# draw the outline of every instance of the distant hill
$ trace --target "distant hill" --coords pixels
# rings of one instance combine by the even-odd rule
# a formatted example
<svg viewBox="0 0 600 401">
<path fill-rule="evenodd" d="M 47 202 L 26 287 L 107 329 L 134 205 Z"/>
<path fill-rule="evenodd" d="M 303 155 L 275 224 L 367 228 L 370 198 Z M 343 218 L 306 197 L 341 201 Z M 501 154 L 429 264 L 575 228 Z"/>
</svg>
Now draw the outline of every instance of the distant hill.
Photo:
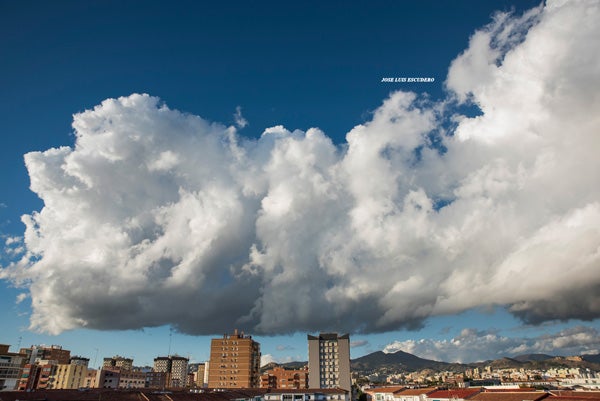
<svg viewBox="0 0 600 401">
<path fill-rule="evenodd" d="M 389 374 L 397 372 L 409 372 L 426 370 L 437 371 L 447 371 L 462 372 L 469 368 L 490 366 L 495 369 L 514 368 L 537 369 L 546 369 L 560 367 L 573 367 L 588 368 L 594 371 L 600 371 L 600 354 L 586 355 L 571 357 L 558 357 L 545 354 L 524 354 L 511 358 L 507 357 L 468 364 L 451 363 L 426 359 L 401 351 L 393 353 L 385 353 L 381 351 L 377 351 L 350 361 L 352 371 L 362 375 L 368 375 L 372 373 L 378 373 Z M 302 362 L 291 362 L 283 364 L 271 363 L 260 368 L 263 372 L 276 366 L 281 366 L 287 369 L 300 369 L 309 363 L 302 360 Z"/>
<path fill-rule="evenodd" d="M 583 360 L 589 362 L 596 363 L 600 364 L 600 354 L 592 354 L 588 355 L 583 355 L 581 356 Z"/>
<path fill-rule="evenodd" d="M 544 354 L 522 354 L 524 355 L 519 355 L 511 358 L 520 362 L 545 361 L 546 360 L 552 359 L 555 357 L 550 355 Z"/>
<path fill-rule="evenodd" d="M 503 357 L 503 358 L 498 359 L 490 361 L 487 362 L 486 365 L 490 366 L 495 369 L 503 369 L 510 368 L 521 367 L 527 362 L 522 362 L 514 358 Z"/>
<path fill-rule="evenodd" d="M 261 367 L 261 373 L 263 373 L 274 368 L 275 367 L 282 367 L 285 369 L 300 369 L 309 364 L 307 363 L 309 362 L 291 362 L 280 364 L 275 362 L 271 362 Z"/>
<path fill-rule="evenodd" d="M 350 361 L 352 371 L 369 371 L 380 368 L 392 368 L 397 370 L 412 371 L 425 369 L 446 370 L 453 370 L 457 367 L 465 365 L 442 362 L 425 359 L 402 351 L 398 351 L 394 353 L 386 353 L 378 351 Z"/>
<path fill-rule="evenodd" d="M 263 374 L 265 371 L 273 369 L 275 367 L 281 366 L 277 363 L 275 362 L 271 362 L 261 366 L 260 370 Z"/>
<path fill-rule="evenodd" d="M 303 361 L 299 362 L 290 362 L 282 364 L 280 365 L 286 369 L 300 369 L 308 365 L 308 362 L 306 361 Z"/>
</svg>

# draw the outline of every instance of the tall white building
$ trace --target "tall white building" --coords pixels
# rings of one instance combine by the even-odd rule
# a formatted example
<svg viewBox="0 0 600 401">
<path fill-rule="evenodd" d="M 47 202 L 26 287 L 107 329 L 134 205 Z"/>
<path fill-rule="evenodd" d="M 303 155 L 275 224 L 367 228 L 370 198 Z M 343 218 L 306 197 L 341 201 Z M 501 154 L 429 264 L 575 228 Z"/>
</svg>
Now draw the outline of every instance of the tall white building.
<svg viewBox="0 0 600 401">
<path fill-rule="evenodd" d="M 349 334 L 339 336 L 337 333 L 322 333 L 317 336 L 308 335 L 309 377 L 309 388 L 313 389 L 318 388 L 340 388 L 351 392 L 350 355 Z"/>
</svg>

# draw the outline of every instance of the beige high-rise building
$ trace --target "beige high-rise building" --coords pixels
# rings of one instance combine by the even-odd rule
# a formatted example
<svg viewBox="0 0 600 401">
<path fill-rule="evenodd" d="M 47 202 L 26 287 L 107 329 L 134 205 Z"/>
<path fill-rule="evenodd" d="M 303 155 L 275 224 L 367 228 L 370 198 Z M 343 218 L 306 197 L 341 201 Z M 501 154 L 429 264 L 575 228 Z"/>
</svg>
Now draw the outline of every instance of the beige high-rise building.
<svg viewBox="0 0 600 401">
<path fill-rule="evenodd" d="M 84 377 L 84 382 L 82 387 L 87 388 L 95 388 L 98 386 L 97 382 L 99 373 L 100 371 L 88 368 L 87 374 L 85 378 Z"/>
<path fill-rule="evenodd" d="M 349 335 L 347 334 L 340 336 L 335 333 L 322 333 L 318 336 L 308 335 L 309 365 L 309 387 L 313 389 L 316 388 L 340 388 L 351 392 L 350 356 Z"/>
<path fill-rule="evenodd" d="M 235 330 L 233 335 L 226 334 L 221 338 L 211 340 L 211 350 L 209 363 L 208 388 L 258 388 L 260 385 L 260 344 L 248 336 Z"/>
<path fill-rule="evenodd" d="M 85 386 L 85 380 L 87 376 L 87 366 L 80 364 L 59 364 L 56 368 L 53 379 L 48 387 L 48 388 L 59 389 L 77 389 Z"/>
<path fill-rule="evenodd" d="M 197 369 L 195 373 L 195 383 L 197 387 L 204 387 L 205 383 L 205 379 L 206 365 L 205 363 L 199 363 Z"/>
</svg>

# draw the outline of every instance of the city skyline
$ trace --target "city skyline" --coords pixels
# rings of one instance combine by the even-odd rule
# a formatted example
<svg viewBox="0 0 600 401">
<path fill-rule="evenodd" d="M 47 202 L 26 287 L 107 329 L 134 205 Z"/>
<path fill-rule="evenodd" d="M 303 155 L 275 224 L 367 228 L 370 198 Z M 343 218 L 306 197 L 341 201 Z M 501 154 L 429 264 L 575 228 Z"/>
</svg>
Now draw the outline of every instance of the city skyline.
<svg viewBox="0 0 600 401">
<path fill-rule="evenodd" d="M 200 363 L 209 359 L 210 339 L 223 332 L 243 330 L 261 343 L 263 362 L 307 360 L 306 334 L 325 332 L 351 333 L 351 359 L 378 350 L 402 350 L 428 359 L 467 362 L 528 353 L 567 355 L 600 352 L 600 313 L 598 309 L 600 222 L 597 149 L 598 70 L 597 29 L 590 21 L 600 13 L 598 2 L 529 1 L 386 3 L 285 6 L 265 1 L 257 7 L 153 3 L 84 3 L 67 1 L 58 5 L 9 3 L 0 18 L 6 62 L 2 67 L 0 117 L 4 120 L 0 204 L 0 319 L 5 322 L 0 342 L 12 345 L 61 344 L 92 361 L 118 354 L 150 366 L 155 355 L 178 354 Z"/>
<path fill-rule="evenodd" d="M 394 392 L 406 389 L 408 385 L 441 383 L 457 388 L 463 387 L 465 382 L 476 383 L 495 383 L 516 388 L 528 385 L 569 388 L 576 385 L 582 385 L 590 389 L 598 389 L 597 355 L 588 359 L 577 356 L 564 358 L 538 354 L 523 355 L 514 360 L 504 358 L 460 367 L 455 364 L 425 360 L 404 354 L 383 361 L 380 354 L 359 359 L 357 368 L 351 372 L 349 356 L 349 336 L 332 333 L 321 333 L 317 336 L 308 335 L 309 359 L 301 370 L 271 366 L 258 378 L 259 370 L 255 358 L 259 353 L 260 345 L 243 333 L 239 334 L 235 333 L 211 340 L 211 362 L 188 365 L 188 358 L 177 356 L 157 356 L 152 366 L 134 366 L 132 359 L 116 355 L 103 360 L 102 368 L 89 368 L 89 359 L 71 355 L 71 351 L 60 346 L 33 346 L 21 349 L 19 353 L 10 353 L 7 345 L 0 344 L 0 356 L 4 362 L 4 369 L 0 378 L 3 391 L 18 385 L 18 391 L 26 390 L 100 388 L 124 389 L 135 388 L 166 388 L 177 389 L 206 387 L 224 390 L 257 388 L 288 391 L 292 389 L 321 389 L 349 391 L 351 382 L 375 381 L 404 386 L 387 386 L 381 391 Z M 20 365 L 22 374 L 14 374 Z"/>
</svg>

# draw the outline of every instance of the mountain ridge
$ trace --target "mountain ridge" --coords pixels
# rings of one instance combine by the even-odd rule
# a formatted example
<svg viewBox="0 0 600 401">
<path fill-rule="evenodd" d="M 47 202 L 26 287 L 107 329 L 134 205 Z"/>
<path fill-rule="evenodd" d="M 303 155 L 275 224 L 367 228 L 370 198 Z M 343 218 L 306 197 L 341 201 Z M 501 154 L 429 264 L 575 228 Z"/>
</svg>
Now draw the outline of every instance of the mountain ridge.
<svg viewBox="0 0 600 401">
<path fill-rule="evenodd" d="M 511 357 L 504 357 L 492 360 L 464 363 L 448 362 L 426 359 L 400 350 L 393 353 L 386 353 L 382 351 L 378 351 L 350 360 L 351 371 L 366 374 L 376 371 L 384 371 L 381 373 L 400 372 L 412 372 L 427 369 L 438 371 L 452 371 L 457 372 L 472 368 L 481 368 L 485 366 L 491 366 L 497 369 L 514 368 L 537 369 L 546 369 L 560 367 L 577 367 L 600 371 L 600 354 L 596 354 L 566 357 L 543 354 L 524 354 Z M 289 369 L 298 369 L 306 366 L 309 362 L 300 361 L 278 364 L 273 362 L 262 367 L 263 371 L 276 366 L 280 366 Z"/>
</svg>

